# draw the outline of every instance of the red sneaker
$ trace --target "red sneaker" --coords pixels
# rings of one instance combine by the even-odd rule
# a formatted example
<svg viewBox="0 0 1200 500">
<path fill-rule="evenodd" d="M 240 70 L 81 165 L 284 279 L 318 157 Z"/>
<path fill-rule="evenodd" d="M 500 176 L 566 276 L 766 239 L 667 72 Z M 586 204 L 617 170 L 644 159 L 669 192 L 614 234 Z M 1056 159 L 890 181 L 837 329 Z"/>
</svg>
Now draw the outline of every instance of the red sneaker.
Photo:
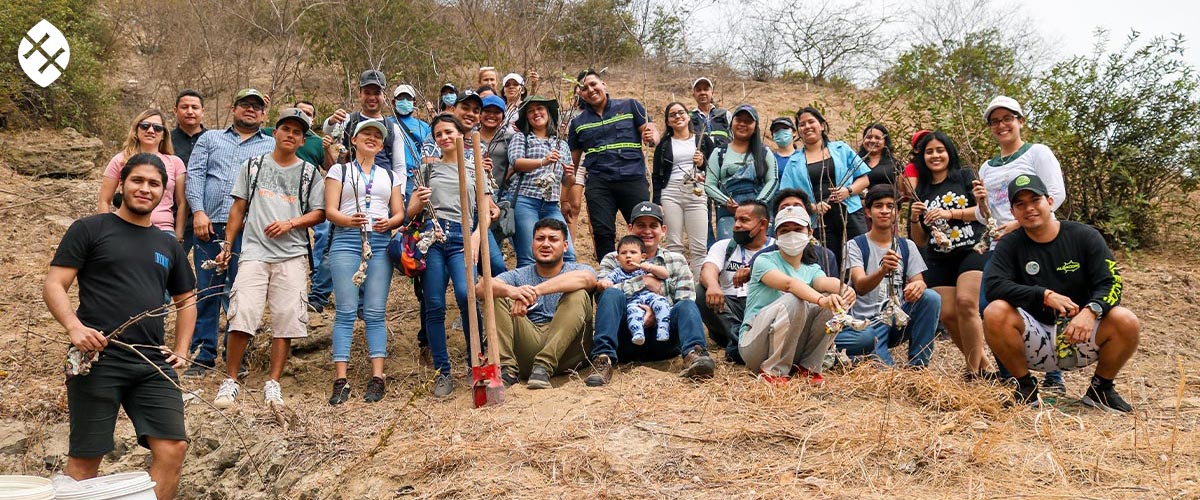
<svg viewBox="0 0 1200 500">
<path fill-rule="evenodd" d="M 762 380 L 772 385 L 779 386 L 783 386 L 790 382 L 791 377 L 787 375 L 773 375 L 761 370 L 759 376 Z"/>
<path fill-rule="evenodd" d="M 825 380 L 820 373 L 810 371 L 803 367 L 797 365 L 795 366 L 796 372 L 796 376 L 804 378 L 810 384 L 816 386 L 820 386 L 824 384 Z"/>
</svg>

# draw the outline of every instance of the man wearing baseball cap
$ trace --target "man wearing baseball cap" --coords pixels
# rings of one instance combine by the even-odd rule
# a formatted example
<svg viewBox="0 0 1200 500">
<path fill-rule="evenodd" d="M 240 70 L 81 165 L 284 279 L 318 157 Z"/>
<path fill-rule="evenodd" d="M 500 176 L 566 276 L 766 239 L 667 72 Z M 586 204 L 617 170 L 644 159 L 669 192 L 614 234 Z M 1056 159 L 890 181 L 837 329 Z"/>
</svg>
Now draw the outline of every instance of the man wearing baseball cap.
<svg viewBox="0 0 1200 500">
<path fill-rule="evenodd" d="M 588 386 L 603 386 L 610 382 L 616 362 L 653 361 L 669 359 L 682 353 L 684 367 L 679 376 L 695 379 L 711 378 L 715 369 L 715 364 L 707 352 L 702 321 L 695 299 L 693 276 L 686 258 L 681 254 L 665 250 L 660 246 L 666 233 L 662 208 L 648 200 L 633 207 L 629 233 L 642 239 L 645 246 L 646 263 L 667 268 L 668 278 L 663 281 L 649 274 L 623 281 L 604 289 L 597 297 L 595 329 L 591 358 L 594 372 L 585 379 Z M 626 321 L 626 299 L 643 290 L 665 296 L 671 303 L 669 331 L 671 337 L 666 341 L 658 341 L 653 335 L 647 335 L 642 345 L 634 344 Z M 604 281 L 616 270 L 621 269 L 615 250 L 603 256 L 597 278 Z M 645 331 L 654 331 L 653 315 L 648 309 Z"/>
<path fill-rule="evenodd" d="M 236 278 L 238 268 L 235 261 L 223 273 L 202 265 L 204 261 L 214 259 L 222 250 L 219 240 L 224 237 L 233 199 L 229 196 L 240 167 L 248 158 L 269 153 L 275 148 L 275 139 L 260 130 L 266 115 L 266 99 L 262 93 L 252 87 L 240 91 L 235 95 L 231 107 L 232 125 L 222 130 L 211 129 L 204 132 L 194 146 L 188 162 L 188 179 L 185 189 L 189 207 L 193 212 L 193 230 L 195 238 L 193 257 L 197 278 L 198 295 L 196 328 L 189 351 L 197 351 L 193 365 L 185 372 L 184 376 L 200 376 L 214 366 L 217 353 L 219 318 L 223 300 L 208 297 L 226 292 Z M 241 238 L 236 235 L 228 241 L 234 253 L 240 253 Z M 213 288 L 224 283 L 224 289 Z M 239 363 L 236 359 L 229 362 Z"/>
<path fill-rule="evenodd" d="M 1012 215 L 1020 227 L 997 242 L 985 278 L 988 305 L 983 314 L 987 341 L 997 358 L 1019 382 L 1014 394 L 1015 402 L 1037 406 L 1039 402 L 1038 382 L 1030 371 L 1073 370 L 1097 362 L 1095 371 L 1081 401 L 1086 406 L 1128 413 L 1133 409 L 1115 390 L 1114 380 L 1123 366 L 1137 350 L 1141 324 L 1132 311 L 1120 306 L 1123 284 L 1114 256 L 1098 230 L 1084 224 L 1057 220 L 1053 214 L 1053 194 L 1037 175 L 1021 174 L 1008 184 L 1007 193 Z"/>
<path fill-rule="evenodd" d="M 307 337 L 307 285 L 310 253 L 308 228 L 324 220 L 324 184 L 320 169 L 295 155 L 311 125 L 311 118 L 296 107 L 281 110 L 275 125 L 275 147 L 271 153 L 249 158 L 240 167 L 230 195 L 234 198 L 225 232 L 225 241 L 233 241 L 245 227 L 241 251 L 237 258 L 241 271 L 234 281 L 230 299 L 228 351 L 230 360 L 241 359 L 260 325 L 265 307 L 270 306 L 271 325 L 270 374 L 262 390 L 266 404 L 283 405 L 284 401 L 279 381 L 290 352 L 290 339 Z M 221 383 L 213 404 L 224 409 L 233 405 L 240 390 L 237 380 L 239 369 L 232 363 L 227 363 L 225 380 Z M 231 245 L 224 243 L 215 260 L 219 267 L 228 266 L 234 257 Z"/>
<path fill-rule="evenodd" d="M 381 71 L 369 69 L 360 74 L 358 94 L 361 107 L 360 111 L 350 113 L 340 107 L 325 121 L 322 128 L 326 135 L 331 135 L 338 124 L 345 124 L 341 135 L 338 139 L 345 151 L 349 151 L 352 133 L 359 122 L 367 119 L 384 120 L 391 129 L 398 129 L 393 120 L 385 120 L 383 114 L 387 101 L 385 96 L 386 78 Z M 405 155 L 400 153 L 405 147 L 405 136 L 398 133 L 400 130 L 388 130 L 385 146 L 375 157 L 376 165 L 391 170 L 395 173 L 404 173 L 406 168 Z M 326 159 L 326 168 L 341 160 L 329 149 Z"/>
<path fill-rule="evenodd" d="M 729 132 L 733 116 L 726 110 L 716 107 L 714 97 L 715 87 L 711 79 L 707 77 L 699 77 L 693 81 L 691 88 L 693 97 L 696 103 L 696 107 L 692 112 L 693 125 L 696 130 L 704 132 L 712 138 L 718 147 L 728 143 L 731 139 Z"/>
</svg>

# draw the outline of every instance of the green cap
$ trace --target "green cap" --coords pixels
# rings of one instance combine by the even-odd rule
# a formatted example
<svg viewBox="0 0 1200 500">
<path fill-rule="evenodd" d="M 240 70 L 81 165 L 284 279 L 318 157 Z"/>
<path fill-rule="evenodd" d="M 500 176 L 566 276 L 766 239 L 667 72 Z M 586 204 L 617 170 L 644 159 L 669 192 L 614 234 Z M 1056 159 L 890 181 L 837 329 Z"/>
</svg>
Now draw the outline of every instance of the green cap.
<svg viewBox="0 0 1200 500">
<path fill-rule="evenodd" d="M 234 103 L 235 104 L 246 98 L 257 98 L 265 107 L 266 103 L 266 99 L 262 93 L 256 89 L 252 88 L 241 89 L 235 96 Z"/>
</svg>

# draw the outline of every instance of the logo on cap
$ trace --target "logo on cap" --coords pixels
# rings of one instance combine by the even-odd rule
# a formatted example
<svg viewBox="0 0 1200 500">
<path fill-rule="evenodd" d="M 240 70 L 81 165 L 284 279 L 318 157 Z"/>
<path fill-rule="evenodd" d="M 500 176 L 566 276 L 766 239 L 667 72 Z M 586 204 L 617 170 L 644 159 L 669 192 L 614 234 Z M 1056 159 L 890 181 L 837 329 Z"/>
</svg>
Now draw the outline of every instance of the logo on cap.
<svg viewBox="0 0 1200 500">
<path fill-rule="evenodd" d="M 1020 175 L 1015 181 L 1015 186 L 1022 187 L 1028 185 L 1030 181 L 1029 177 L 1025 175 Z"/>
<path fill-rule="evenodd" d="M 641 209 L 640 211 L 645 212 L 649 212 L 653 211 L 652 207 L 651 207 L 648 205 L 644 205 Z"/>
<path fill-rule="evenodd" d="M 69 63 L 70 55 L 70 48 L 67 40 L 60 30 L 48 21 L 43 19 L 27 31 L 20 43 L 18 49 L 18 60 L 22 68 L 32 81 L 43 88 L 48 86 L 58 79 Z"/>
</svg>

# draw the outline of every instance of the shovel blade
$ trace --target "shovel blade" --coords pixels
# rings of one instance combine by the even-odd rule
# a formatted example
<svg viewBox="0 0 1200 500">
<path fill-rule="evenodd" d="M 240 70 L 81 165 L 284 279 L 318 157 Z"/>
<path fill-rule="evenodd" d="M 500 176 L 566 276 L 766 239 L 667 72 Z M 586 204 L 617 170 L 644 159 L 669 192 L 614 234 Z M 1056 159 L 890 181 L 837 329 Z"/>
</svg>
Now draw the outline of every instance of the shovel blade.
<svg viewBox="0 0 1200 500">
<path fill-rule="evenodd" d="M 489 364 L 480 366 L 472 367 L 472 382 L 474 403 L 475 407 L 492 406 L 501 405 L 504 401 L 504 386 L 500 374 L 499 365 Z"/>
</svg>

